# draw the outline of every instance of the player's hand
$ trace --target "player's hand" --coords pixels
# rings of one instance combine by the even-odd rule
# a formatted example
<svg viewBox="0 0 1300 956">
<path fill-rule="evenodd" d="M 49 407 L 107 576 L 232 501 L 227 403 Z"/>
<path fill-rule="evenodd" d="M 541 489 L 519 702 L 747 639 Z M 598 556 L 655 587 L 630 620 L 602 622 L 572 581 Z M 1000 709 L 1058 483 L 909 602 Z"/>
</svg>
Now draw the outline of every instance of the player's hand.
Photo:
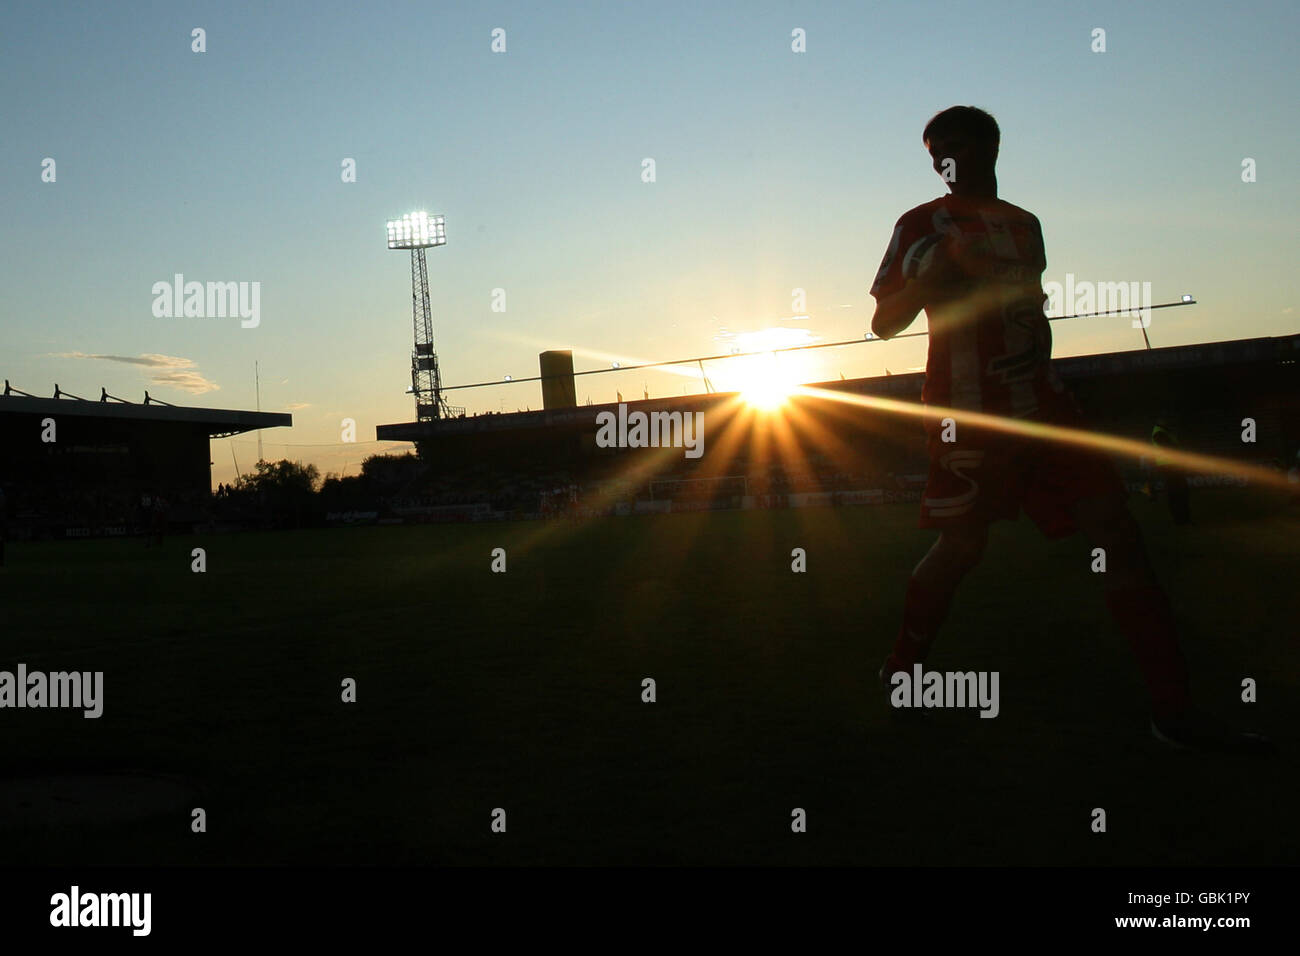
<svg viewBox="0 0 1300 956">
<path fill-rule="evenodd" d="M 950 235 L 945 237 L 935 246 L 925 267 L 916 277 L 916 281 L 925 289 L 932 292 L 937 292 L 968 277 L 958 257 L 967 255 L 964 251 L 954 248 L 958 238 Z"/>
<path fill-rule="evenodd" d="M 993 258 L 987 239 L 981 236 L 958 234 L 948 234 L 940 244 L 940 252 L 957 278 L 978 278 L 987 275 Z"/>
</svg>

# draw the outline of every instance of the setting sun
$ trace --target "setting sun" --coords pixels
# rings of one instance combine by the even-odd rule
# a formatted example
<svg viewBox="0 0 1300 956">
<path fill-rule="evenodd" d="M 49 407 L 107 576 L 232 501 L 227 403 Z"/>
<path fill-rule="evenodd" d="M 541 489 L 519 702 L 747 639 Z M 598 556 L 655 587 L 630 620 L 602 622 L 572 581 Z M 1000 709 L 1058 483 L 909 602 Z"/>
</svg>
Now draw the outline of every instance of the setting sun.
<svg viewBox="0 0 1300 956">
<path fill-rule="evenodd" d="M 815 373 L 807 353 L 769 351 L 764 354 L 744 355 L 729 362 L 719 377 L 732 389 L 739 392 L 742 400 L 753 409 L 770 412 L 783 407 L 796 388 Z M 763 349 L 785 349 L 809 344 L 814 340 L 811 331 L 804 329 L 775 327 L 752 332 L 743 332 L 735 336 L 734 345 L 739 351 L 748 352 Z"/>
<path fill-rule="evenodd" d="M 768 356 L 754 357 L 748 367 L 737 370 L 742 400 L 755 409 L 772 412 L 784 405 L 798 383 L 791 378 L 789 373 L 770 352 Z"/>
</svg>

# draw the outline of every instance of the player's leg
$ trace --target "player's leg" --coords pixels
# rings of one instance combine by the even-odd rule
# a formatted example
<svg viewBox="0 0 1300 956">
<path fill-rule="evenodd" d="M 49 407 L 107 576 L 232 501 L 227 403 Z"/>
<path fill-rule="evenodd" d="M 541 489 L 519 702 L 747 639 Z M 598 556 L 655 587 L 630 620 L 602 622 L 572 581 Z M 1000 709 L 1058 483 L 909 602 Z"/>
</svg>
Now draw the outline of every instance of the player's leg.
<svg viewBox="0 0 1300 956">
<path fill-rule="evenodd" d="M 1066 443 L 1048 443 L 1038 453 L 1024 503 L 1025 511 L 1048 538 L 1061 538 L 1081 531 L 1090 546 L 1104 551 L 1106 569 L 1103 578 L 1108 609 L 1134 653 L 1151 696 L 1153 711 L 1163 716 L 1186 710 L 1189 698 L 1187 669 L 1178 642 L 1172 610 L 1149 562 L 1139 526 L 1126 505 L 1126 491 L 1114 464 L 1104 455 Z M 1077 427 L 1082 423 L 1077 407 L 1066 403 L 1052 411 L 1060 423 Z"/>
<path fill-rule="evenodd" d="M 1067 506 L 1076 528 L 1083 533 L 1092 546 L 1105 549 L 1107 570 L 1105 576 L 1108 590 L 1158 586 L 1139 527 L 1123 498 L 1116 495 L 1099 495 L 1076 499 Z"/>
<path fill-rule="evenodd" d="M 1189 703 L 1187 668 L 1179 646 L 1172 608 L 1150 565 L 1139 527 L 1123 500 L 1115 495 L 1078 499 L 1068 506 L 1075 523 L 1092 548 L 1104 549 L 1107 572 L 1103 575 L 1108 609 L 1135 655 L 1152 699 L 1153 711 L 1158 715 L 1174 714 L 1185 710 Z"/>
<path fill-rule="evenodd" d="M 912 666 L 926 658 L 941 626 L 948 614 L 957 588 L 964 578 L 981 560 L 987 544 L 988 526 L 986 522 L 974 522 L 944 529 L 935 543 L 913 570 L 905 595 L 903 619 L 893 650 L 887 659 L 881 673 L 882 680 L 888 684 L 889 675 L 899 670 L 910 670 Z"/>
<path fill-rule="evenodd" d="M 1276 752 L 1273 743 L 1263 736 L 1227 728 L 1196 710 L 1191 703 L 1188 669 L 1180 647 L 1172 608 L 1149 563 L 1139 527 L 1122 498 L 1115 494 L 1077 499 L 1068 506 L 1076 525 L 1094 547 L 1106 549 L 1106 599 L 1109 610 L 1136 657 L 1152 701 L 1152 731 L 1159 740 L 1180 748 L 1263 754 Z"/>
</svg>

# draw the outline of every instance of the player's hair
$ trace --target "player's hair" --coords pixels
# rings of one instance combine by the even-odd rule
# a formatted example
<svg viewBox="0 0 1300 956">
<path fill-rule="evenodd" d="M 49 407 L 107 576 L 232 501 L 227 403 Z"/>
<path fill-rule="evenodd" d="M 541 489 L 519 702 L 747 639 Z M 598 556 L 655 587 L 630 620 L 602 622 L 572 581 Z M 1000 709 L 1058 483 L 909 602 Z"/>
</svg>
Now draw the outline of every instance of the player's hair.
<svg viewBox="0 0 1300 956">
<path fill-rule="evenodd" d="M 955 131 L 965 133 L 982 142 L 988 143 L 995 148 L 1000 145 L 1000 131 L 997 123 L 993 116 L 984 110 L 971 106 L 954 106 L 938 113 L 930 119 L 923 132 L 923 143 L 928 147 L 931 140 L 937 136 Z"/>
</svg>

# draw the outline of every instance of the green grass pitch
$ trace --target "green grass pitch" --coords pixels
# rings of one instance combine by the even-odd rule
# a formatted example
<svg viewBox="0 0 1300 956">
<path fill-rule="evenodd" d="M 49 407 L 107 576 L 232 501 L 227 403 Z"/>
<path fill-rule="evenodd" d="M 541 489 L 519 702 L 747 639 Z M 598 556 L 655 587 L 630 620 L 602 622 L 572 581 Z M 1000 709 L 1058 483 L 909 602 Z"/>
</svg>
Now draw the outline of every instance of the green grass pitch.
<svg viewBox="0 0 1300 956">
<path fill-rule="evenodd" d="M 875 676 L 898 626 L 906 578 L 934 535 L 915 529 L 916 505 L 488 524 L 365 528 L 173 538 L 154 550 L 138 539 L 12 544 L 0 580 L 2 669 L 104 670 L 104 717 L 61 711 L 1 710 L 3 775 L 137 770 L 178 775 L 195 786 L 208 832 L 191 834 L 189 807 L 122 826 L 89 821 L 31 827 L 0 820 L 3 863 L 877 864 L 1226 865 L 1300 862 L 1294 729 L 1299 726 L 1300 506 L 1250 489 L 1194 490 L 1195 526 L 1175 528 L 1161 504 L 1129 499 L 1177 612 L 1202 706 L 1278 737 L 1283 755 L 1268 761 L 1167 752 L 1150 737 L 1137 667 L 1109 619 L 1081 537 L 1048 543 L 1026 519 L 995 525 L 986 561 L 965 582 L 928 667 L 1001 672 L 1001 715 L 990 721 L 947 711 L 927 729 L 894 726 Z M 1258 680 L 1259 703 L 1240 702 L 1241 678 Z M 190 572 L 190 548 L 206 548 L 207 573 Z M 1092 808 L 1107 810 L 1107 833 L 1090 832 Z M 806 549 L 807 573 L 791 573 L 791 549 Z M 807 833 L 790 832 L 794 807 L 807 810 Z M 495 547 L 507 551 L 507 573 L 489 572 Z M 357 680 L 357 703 L 340 701 L 343 678 Z M 641 702 L 644 677 L 657 681 L 657 703 Z M 496 807 L 507 811 L 505 834 L 489 829 Z"/>
</svg>

